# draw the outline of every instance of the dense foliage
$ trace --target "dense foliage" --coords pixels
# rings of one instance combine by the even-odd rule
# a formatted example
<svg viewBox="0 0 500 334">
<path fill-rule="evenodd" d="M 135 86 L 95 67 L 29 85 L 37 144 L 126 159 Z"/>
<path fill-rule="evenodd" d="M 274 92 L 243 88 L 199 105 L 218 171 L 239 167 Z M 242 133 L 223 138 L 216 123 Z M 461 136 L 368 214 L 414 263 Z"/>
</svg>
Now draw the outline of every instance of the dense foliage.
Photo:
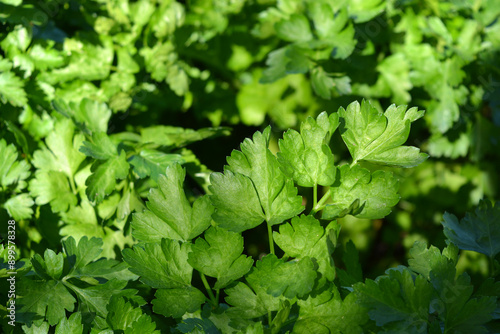
<svg viewBox="0 0 500 334">
<path fill-rule="evenodd" d="M 500 7 L 497 0 L 464 1 L 198 0 L 29 1 L 0 0 L 0 251 L 2 331 L 10 332 L 7 290 L 15 257 L 17 330 L 36 333 L 127 332 L 296 332 L 339 333 L 384 332 L 478 333 L 499 331 L 494 321 L 498 320 L 500 215 L 498 170 L 500 166 Z"/>
</svg>

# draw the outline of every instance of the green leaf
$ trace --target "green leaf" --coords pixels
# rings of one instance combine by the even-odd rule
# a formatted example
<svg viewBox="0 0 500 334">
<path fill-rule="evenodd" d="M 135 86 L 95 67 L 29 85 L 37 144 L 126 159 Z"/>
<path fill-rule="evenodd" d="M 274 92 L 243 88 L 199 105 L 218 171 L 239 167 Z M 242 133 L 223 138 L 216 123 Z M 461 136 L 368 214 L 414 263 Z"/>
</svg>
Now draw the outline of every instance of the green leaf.
<svg viewBox="0 0 500 334">
<path fill-rule="evenodd" d="M 35 198 L 35 202 L 38 206 L 50 203 L 51 209 L 55 212 L 66 212 L 71 207 L 75 206 L 77 203 L 77 198 L 70 188 L 67 177 L 61 172 L 52 171 L 42 172 L 38 171 L 33 180 L 32 179 L 29 186 L 30 194 Z"/>
<path fill-rule="evenodd" d="M 62 66 L 65 62 L 64 57 L 61 51 L 54 49 L 46 47 L 42 47 L 40 44 L 36 44 L 28 50 L 28 54 L 37 69 L 41 71 L 45 71 L 48 69 L 54 68 Z"/>
<path fill-rule="evenodd" d="M 24 85 L 23 81 L 12 72 L 8 71 L 6 72 L 0 73 L 0 99 L 4 104 L 9 103 L 16 107 L 21 107 L 27 104 L 27 96 L 24 90 Z"/>
<path fill-rule="evenodd" d="M 271 83 L 277 80 L 286 76 L 287 72 L 287 65 L 289 61 L 287 54 L 288 48 L 284 47 L 273 51 L 269 53 L 266 62 L 267 68 L 263 72 L 259 83 Z"/>
<path fill-rule="evenodd" d="M 106 160 L 117 156 L 118 154 L 117 147 L 111 140 L 108 135 L 104 132 L 94 132 L 91 137 L 91 141 L 83 141 L 82 145 L 79 150 L 87 156 L 100 160 Z"/>
<path fill-rule="evenodd" d="M 354 285 L 354 290 L 360 304 L 369 309 L 368 313 L 371 319 L 375 321 L 378 326 L 384 326 L 390 324 L 392 330 L 410 333 L 419 333 L 423 331 L 427 331 L 427 325 L 429 314 L 430 303 L 434 291 L 432 285 L 422 276 L 416 276 L 415 282 L 411 275 L 410 271 L 405 269 L 401 271 L 397 270 L 390 270 L 387 276 L 381 276 L 375 281 L 366 279 L 365 283 L 358 283 Z"/>
<path fill-rule="evenodd" d="M 134 246 L 133 249 L 124 249 L 122 252 L 124 259 L 130 266 L 130 271 L 140 276 L 140 280 L 151 287 L 160 289 L 163 288 L 182 288 L 190 286 L 193 268 L 188 263 L 188 253 L 190 249 L 190 245 L 186 243 L 180 245 L 178 241 L 166 239 L 162 239 L 161 243 L 151 243 L 145 244 L 143 248 L 139 246 Z"/>
<path fill-rule="evenodd" d="M 349 9 L 349 16 L 353 18 L 356 23 L 361 23 L 369 21 L 384 11 L 387 4 L 384 0 L 355 0 L 349 2 L 348 11 Z"/>
<path fill-rule="evenodd" d="M 78 151 L 83 139 L 83 135 L 74 133 L 75 128 L 70 119 L 64 119 L 55 123 L 53 132 L 52 130 L 45 140 L 47 147 L 44 147 L 33 154 L 33 164 L 39 169 L 43 171 L 48 171 L 63 172 L 69 179 L 73 178 L 80 165 L 86 156 Z"/>
<path fill-rule="evenodd" d="M 216 227 L 212 227 L 204 233 L 204 239 L 198 238 L 192 247 L 192 251 L 189 255 L 188 262 L 193 268 L 206 275 L 217 279 L 214 288 L 219 289 L 223 288 L 233 281 L 243 276 L 249 271 L 253 264 L 252 258 L 242 255 L 243 249 L 243 238 L 240 234 Z"/>
<path fill-rule="evenodd" d="M 269 313 L 267 312 L 278 311 L 280 304 L 280 302 L 286 299 L 282 296 L 275 297 L 267 293 L 265 288 L 259 285 L 259 282 L 256 281 L 254 286 L 249 282 L 250 286 L 242 282 L 238 282 L 235 286 L 224 290 L 227 295 L 225 299 L 227 303 L 233 306 L 228 310 L 228 314 L 235 315 L 246 319 L 256 318 Z"/>
<path fill-rule="evenodd" d="M 76 241 L 73 237 L 70 237 L 63 242 L 63 247 L 67 257 L 68 265 L 70 269 L 68 276 L 71 276 L 73 272 L 84 267 L 93 261 L 97 259 L 102 252 L 102 248 L 103 242 L 102 240 L 94 237 L 89 239 L 89 238 L 85 236 L 80 239 L 78 243 Z"/>
<path fill-rule="evenodd" d="M 57 326 L 55 330 L 55 334 L 79 334 L 83 333 L 84 329 L 84 327 L 82 321 L 82 314 L 79 312 L 74 312 L 69 318 L 63 317 L 62 319 Z"/>
<path fill-rule="evenodd" d="M 346 269 L 337 269 L 336 272 L 342 286 L 350 287 L 355 283 L 363 281 L 363 277 L 360 259 L 359 258 L 359 253 L 351 239 L 346 244 L 342 259 L 345 265 Z"/>
<path fill-rule="evenodd" d="M 224 175 L 215 173 L 211 175 L 211 185 L 209 189 L 212 193 L 211 200 L 217 210 L 213 217 L 215 221 L 225 228 L 236 232 L 240 232 L 258 225 L 265 219 L 269 225 L 279 224 L 303 211 L 302 198 L 298 196 L 292 180 L 285 177 L 276 158 L 268 148 L 270 133 L 270 126 L 262 132 L 256 132 L 253 137 L 253 141 L 247 138 L 241 145 L 241 151 L 234 150 L 227 160 L 229 166 L 226 166 Z"/>
<path fill-rule="evenodd" d="M 205 295 L 199 290 L 191 286 L 188 286 L 183 288 L 165 289 L 159 289 L 155 294 L 155 298 L 152 302 L 154 312 L 169 317 L 178 318 L 182 316 L 187 312 L 191 313 L 197 311 L 206 300 Z"/>
<path fill-rule="evenodd" d="M 24 188 L 26 183 L 22 182 L 30 176 L 30 166 L 25 160 L 17 161 L 18 155 L 17 149 L 13 144 L 7 145 L 6 139 L 0 139 L 0 156 L 2 156 L 2 160 L 0 162 L 0 185 L 4 188 L 10 185 L 14 184 L 18 184 L 18 189 Z"/>
<path fill-rule="evenodd" d="M 130 164 L 132 165 L 134 170 L 140 178 L 144 178 L 149 176 L 157 182 L 159 178 L 160 174 L 164 174 L 167 167 L 172 165 L 175 163 L 180 164 L 184 163 L 182 155 L 178 154 L 167 154 L 159 151 L 147 149 L 142 149 L 139 154 L 133 155 L 130 160 Z"/>
<path fill-rule="evenodd" d="M 478 333 L 485 333 L 489 332 L 482 326 L 492 319 L 492 314 L 496 307 L 496 297 L 487 297 L 471 298 L 474 288 L 467 273 L 463 273 L 457 277 L 455 267 L 458 260 L 458 249 L 455 245 L 451 244 L 441 252 L 436 247 L 431 246 L 428 250 L 425 243 L 421 242 L 416 242 L 410 252 L 411 259 L 409 261 L 410 269 L 420 274 L 430 281 L 436 292 L 436 295 L 431 303 L 432 311 L 437 312 L 441 321 L 445 324 L 445 331 L 455 331 L 465 333 L 471 332 Z"/>
<path fill-rule="evenodd" d="M 292 218 L 291 224 L 289 223 L 281 225 L 279 229 L 279 233 L 273 231 L 273 238 L 277 245 L 289 256 L 300 259 L 309 257 L 318 264 L 318 271 L 324 275 L 327 280 L 332 281 L 335 277 L 335 269 L 331 255 L 333 251 L 333 247 L 329 241 L 328 234 L 320 224 L 318 220 L 311 216 L 302 216 Z M 331 230 L 327 228 L 327 231 Z"/>
<path fill-rule="evenodd" d="M 110 119 L 112 112 L 105 103 L 100 103 L 97 101 L 85 98 L 78 103 L 72 102 L 68 104 L 63 100 L 59 99 L 52 102 L 54 109 L 63 115 L 73 120 L 76 125 L 83 131 L 89 134 L 97 132 L 107 132 L 109 119 Z"/>
<path fill-rule="evenodd" d="M 213 216 L 214 221 L 216 221 L 220 227 L 236 232 L 241 232 L 255 227 L 261 224 L 265 218 L 259 199 L 251 180 L 246 176 L 239 174 L 235 174 L 227 170 L 224 174 L 220 173 L 212 173 L 210 176 L 210 184 L 209 189 L 212 194 L 210 199 L 216 210 Z"/>
<path fill-rule="evenodd" d="M 39 254 L 35 254 L 31 260 L 33 267 L 39 276 L 43 277 L 45 279 L 52 279 L 56 280 L 60 279 L 63 272 L 64 258 L 62 253 L 56 254 L 53 250 L 47 249 L 44 253 L 44 259 Z"/>
<path fill-rule="evenodd" d="M 302 298 L 306 296 L 312 291 L 317 274 L 314 268 L 314 264 L 310 257 L 305 257 L 300 260 L 285 262 L 277 257 L 273 254 L 268 254 L 256 263 L 256 265 L 251 272 L 246 278 L 251 286 L 260 286 L 270 295 L 277 297 L 282 295 L 288 299 L 292 299 L 296 297 Z M 289 277 L 294 277 L 293 281 Z"/>
<path fill-rule="evenodd" d="M 108 313 L 106 319 L 106 321 L 114 331 L 123 331 L 127 333 L 135 328 L 140 328 L 141 333 L 159 333 L 159 331 L 155 331 L 156 327 L 155 323 L 151 321 L 151 317 L 143 313 L 143 310 L 139 307 L 135 307 L 131 302 L 126 300 L 126 298 L 118 296 L 113 296 L 107 306 Z"/>
<path fill-rule="evenodd" d="M 316 94 L 323 98 L 329 101 L 332 95 L 332 90 L 335 84 L 334 79 L 327 75 L 321 67 L 315 67 L 311 72 L 311 83 L 314 90 Z"/>
<path fill-rule="evenodd" d="M 363 333 L 362 325 L 367 322 L 368 316 L 365 309 L 357 303 L 355 295 L 351 293 L 343 301 L 339 293 L 333 285 L 329 289 L 315 296 L 311 296 L 304 300 L 298 300 L 299 314 L 292 331 L 299 334 L 306 333 L 328 334 L 333 333 L 344 333 L 359 334 Z"/>
<path fill-rule="evenodd" d="M 278 154 L 278 158 L 284 172 L 288 177 L 292 177 L 299 186 L 308 187 L 312 187 L 318 185 L 329 186 L 334 183 L 336 170 L 334 163 L 334 158 L 329 146 L 330 138 L 338 126 L 338 114 L 336 113 L 329 116 L 324 111 L 315 120 L 309 117 L 301 123 L 300 134 L 296 131 L 291 129 L 287 131 L 279 141 L 280 152 Z"/>
<path fill-rule="evenodd" d="M 185 178 L 185 170 L 178 164 L 174 164 L 166 168 L 166 175 L 161 175 L 158 181 L 158 188 L 150 190 L 147 206 L 149 210 L 134 215 L 132 224 L 134 237 L 142 241 L 158 241 L 162 238 L 167 238 L 184 241 L 191 240 L 208 228 L 212 220 L 211 216 L 214 209 L 207 196 L 200 197 L 194 202 L 192 207 L 187 199 L 183 189 L 183 182 Z"/>
<path fill-rule="evenodd" d="M 410 109 L 406 112 L 406 106 L 399 106 L 391 105 L 384 113 L 380 112 L 368 102 L 364 100 L 361 105 L 357 102 L 350 103 L 346 111 L 343 107 L 339 108 L 340 120 L 340 129 L 342 137 L 348 148 L 355 162 L 363 160 L 376 163 L 406 167 L 413 167 L 424 161 L 428 156 L 415 147 L 401 146 L 407 139 L 409 134 L 411 121 L 412 122 L 423 116 L 424 111 L 418 111 L 416 107 Z"/>
<path fill-rule="evenodd" d="M 342 165 L 338 170 L 339 180 L 330 188 L 333 204 L 328 204 L 323 211 L 322 219 L 332 219 L 342 217 L 347 214 L 360 218 L 377 219 L 385 217 L 391 212 L 391 208 L 397 204 L 400 198 L 398 193 L 399 183 L 392 173 L 380 170 L 376 171 L 372 174 L 368 170 L 356 165 L 351 168 L 347 165 Z M 359 199 L 359 206 L 352 204 Z"/>
<path fill-rule="evenodd" d="M 16 321 L 22 322 L 30 325 L 35 320 L 40 317 L 47 320 L 50 325 L 55 325 L 65 317 L 66 310 L 71 312 L 73 311 L 76 300 L 68 290 L 64 286 L 62 282 L 53 280 L 47 281 L 36 281 L 29 279 L 24 279 L 19 281 L 19 290 L 17 294 L 22 297 L 17 300 L 16 304 L 17 314 Z"/>
<path fill-rule="evenodd" d="M 452 214 L 445 212 L 442 223 L 444 228 L 444 233 L 446 237 L 461 249 L 475 251 L 486 255 L 493 259 L 500 251 L 500 202 L 496 202 L 494 206 L 489 200 L 482 200 L 476 209 L 474 213 L 466 213 L 465 217 L 459 221 L 457 217 Z"/>
<path fill-rule="evenodd" d="M 32 217 L 33 211 L 32 207 L 34 203 L 33 199 L 32 199 L 28 194 L 24 193 L 10 198 L 2 205 L 6 209 L 10 216 L 17 220 L 28 219 Z"/>
<path fill-rule="evenodd" d="M 103 201 L 105 196 L 109 195 L 116 187 L 116 180 L 127 178 L 130 165 L 129 164 L 126 159 L 126 155 L 124 151 L 121 151 L 121 155 L 110 158 L 104 162 L 100 162 L 96 161 L 92 166 L 91 170 L 93 174 L 89 176 L 86 182 L 87 187 L 86 192 L 90 200 L 100 204 Z"/>
<path fill-rule="evenodd" d="M 123 290 L 127 284 L 127 281 L 122 281 L 114 279 L 102 284 L 100 284 L 83 288 L 67 283 L 67 284 L 77 295 L 79 302 L 79 310 L 86 316 L 93 314 L 105 319 L 108 313 L 107 307 L 113 295 L 131 295 L 135 294 L 137 290 Z"/>
<path fill-rule="evenodd" d="M 300 14 L 294 14 L 287 20 L 280 21 L 276 23 L 275 28 L 277 36 L 284 40 L 291 42 L 306 42 L 312 39 L 312 34 L 310 29 L 309 22 L 306 17 Z"/>
<path fill-rule="evenodd" d="M 141 141 L 144 143 L 153 143 L 160 146 L 169 146 L 180 147 L 209 138 L 215 138 L 221 136 L 226 136 L 230 134 L 230 128 L 226 127 L 203 128 L 196 130 L 170 126 L 153 126 L 141 129 Z"/>
</svg>

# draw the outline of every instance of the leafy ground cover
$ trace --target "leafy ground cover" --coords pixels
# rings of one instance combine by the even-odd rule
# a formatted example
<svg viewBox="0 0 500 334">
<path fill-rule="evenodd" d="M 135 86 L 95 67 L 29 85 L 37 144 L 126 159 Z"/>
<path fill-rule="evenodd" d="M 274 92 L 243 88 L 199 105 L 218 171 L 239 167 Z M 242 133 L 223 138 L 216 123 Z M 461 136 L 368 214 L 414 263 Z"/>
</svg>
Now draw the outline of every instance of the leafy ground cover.
<svg viewBox="0 0 500 334">
<path fill-rule="evenodd" d="M 0 238 L 0 274 L 2 330 L 32 332 L 228 332 L 399 332 L 464 333 L 497 332 L 498 310 L 498 185 L 500 116 L 499 99 L 500 6 L 494 1 L 310 1 L 304 0 L 140 1 L 36 1 L 0 0 Z M 8 306 L 16 300 L 16 328 L 8 324 Z M 9 277 L 15 268 L 17 300 L 9 296 Z"/>
</svg>

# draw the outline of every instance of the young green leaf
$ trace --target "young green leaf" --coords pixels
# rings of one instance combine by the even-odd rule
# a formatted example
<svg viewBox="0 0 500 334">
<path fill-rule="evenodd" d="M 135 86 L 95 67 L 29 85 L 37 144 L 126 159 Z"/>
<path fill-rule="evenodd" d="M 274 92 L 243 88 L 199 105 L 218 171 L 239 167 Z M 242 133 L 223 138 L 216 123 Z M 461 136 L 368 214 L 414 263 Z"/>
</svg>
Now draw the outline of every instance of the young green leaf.
<svg viewBox="0 0 500 334">
<path fill-rule="evenodd" d="M 368 170 L 356 165 L 351 168 L 347 165 L 342 165 L 338 170 L 338 181 L 330 188 L 333 204 L 328 204 L 323 211 L 322 219 L 333 219 L 341 217 L 347 214 L 360 218 L 376 219 L 385 217 L 391 212 L 391 208 L 398 203 L 400 197 L 398 193 L 399 183 L 392 173 L 380 170 L 376 171 L 372 174 Z M 359 199 L 359 206 L 354 202 Z"/>
<path fill-rule="evenodd" d="M 112 330 L 117 331 L 124 331 L 124 333 L 128 333 L 135 328 L 141 328 L 141 333 L 150 334 L 159 334 L 159 331 L 156 330 L 156 326 L 154 322 L 152 322 L 151 317 L 144 313 L 142 309 L 134 305 L 123 297 L 117 296 L 113 296 L 107 306 L 108 313 L 106 319 L 106 321 Z"/>
<path fill-rule="evenodd" d="M 23 81 L 12 72 L 8 71 L 6 72 L 0 73 L 0 99 L 4 104 L 9 103 L 14 106 L 21 107 L 27 104 L 27 97 L 26 93 L 24 89 L 24 85 Z"/>
<path fill-rule="evenodd" d="M 108 123 L 112 113 L 111 111 L 105 103 L 100 103 L 97 101 L 85 98 L 78 103 L 74 102 L 66 103 L 66 101 L 62 99 L 58 99 L 52 102 L 52 105 L 55 110 L 68 118 L 72 119 L 79 129 L 90 135 L 91 134 L 101 132 L 106 133 L 108 129 Z"/>
<path fill-rule="evenodd" d="M 288 299 L 292 299 L 296 297 L 303 298 L 307 296 L 312 291 L 317 274 L 314 268 L 314 264 L 310 257 L 305 257 L 300 260 L 285 262 L 277 257 L 273 254 L 267 254 L 262 260 L 257 261 L 256 265 L 246 278 L 251 286 L 260 286 L 270 295 L 277 297 L 282 295 Z M 294 277 L 293 281 L 289 277 Z"/>
<path fill-rule="evenodd" d="M 30 193 L 35 199 L 35 203 L 40 206 L 49 203 L 53 212 L 65 212 L 70 208 L 77 204 L 77 198 L 70 188 L 67 177 L 62 172 L 50 171 L 39 171 L 35 174 L 35 178 L 31 180 L 29 187 Z"/>
<path fill-rule="evenodd" d="M 35 254 L 31 260 L 32 265 L 38 275 L 43 278 L 50 280 L 50 279 L 59 280 L 63 272 L 64 258 L 62 253 L 56 254 L 53 250 L 47 249 L 44 253 L 43 259 L 39 254 Z"/>
<path fill-rule="evenodd" d="M 269 225 L 279 224 L 303 211 L 302 200 L 293 184 L 293 180 L 286 178 L 280 169 L 280 165 L 277 159 L 268 148 L 270 133 L 270 126 L 262 132 L 256 132 L 253 137 L 253 141 L 247 138 L 241 145 L 241 151 L 233 151 L 228 161 L 224 174 L 212 173 L 210 190 L 212 194 L 211 199 L 217 210 L 214 216 L 215 221 L 230 230 L 240 232 L 258 225 L 265 219 Z"/>
<path fill-rule="evenodd" d="M 331 255 L 333 251 L 333 245 L 330 244 L 327 231 L 332 230 L 328 228 L 326 230 L 320 225 L 319 221 L 312 216 L 303 216 L 292 218 L 291 224 L 289 223 L 281 225 L 278 232 L 273 232 L 273 237 L 277 245 L 288 255 L 295 258 L 300 259 L 305 257 L 309 257 L 318 264 L 318 270 L 327 280 L 332 281 L 335 277 L 335 269 Z"/>
<path fill-rule="evenodd" d="M 178 164 L 174 164 L 166 168 L 166 175 L 161 175 L 158 181 L 158 188 L 150 190 L 147 206 L 149 210 L 139 213 L 134 214 L 132 225 L 134 237 L 142 241 L 158 241 L 163 238 L 167 238 L 184 241 L 188 241 L 199 235 L 208 228 L 212 219 L 211 217 L 214 209 L 207 196 L 200 197 L 194 202 L 192 207 L 187 199 L 183 189 L 183 183 L 186 171 Z"/>
<path fill-rule="evenodd" d="M 155 298 L 152 302 L 154 312 L 169 317 L 178 318 L 182 316 L 187 312 L 193 313 L 193 312 L 197 311 L 206 300 L 205 296 L 199 289 L 190 286 L 180 288 L 164 289 L 159 289 L 155 294 Z"/>
<path fill-rule="evenodd" d="M 212 194 L 210 199 L 216 210 L 213 216 L 214 221 L 216 221 L 220 227 L 236 232 L 242 232 L 260 225 L 264 221 L 265 216 L 262 210 L 257 192 L 256 192 L 251 180 L 246 176 L 239 174 L 235 174 L 227 170 L 224 174 L 220 173 L 212 173 L 210 176 L 210 184 L 209 189 Z"/>
<path fill-rule="evenodd" d="M 275 297 L 267 293 L 265 288 L 260 285 L 259 282 L 247 282 L 250 284 L 248 285 L 242 282 L 238 282 L 235 286 L 224 290 L 227 295 L 225 299 L 228 304 L 233 305 L 227 312 L 231 315 L 240 317 L 244 319 L 250 319 L 259 317 L 273 311 L 277 311 L 280 305 L 280 301 L 284 301 L 285 297 L 281 296 Z"/>
<path fill-rule="evenodd" d="M 54 130 L 49 134 L 45 140 L 47 146 L 35 152 L 33 156 L 33 163 L 40 171 L 52 171 L 64 173 L 70 180 L 73 179 L 76 172 L 86 156 L 78 151 L 83 139 L 83 135 L 79 134 L 75 134 L 75 128 L 71 120 L 67 119 L 63 119 L 54 124 Z"/>
<path fill-rule="evenodd" d="M 102 252 L 102 247 L 103 243 L 101 239 L 95 238 L 82 237 L 77 244 L 74 238 L 70 237 L 63 242 L 63 247 L 65 252 L 67 256 L 68 265 L 70 270 L 68 274 L 69 276 L 74 271 L 82 268 L 91 262 L 96 260 Z"/>
<path fill-rule="evenodd" d="M 193 268 L 206 275 L 217 279 L 214 288 L 219 289 L 223 288 L 233 281 L 243 276 L 249 271 L 253 264 L 252 258 L 242 255 L 243 249 L 243 238 L 240 234 L 216 227 L 212 227 L 204 233 L 204 239 L 198 238 L 191 249 L 193 251 L 189 253 L 188 262 Z"/>
<path fill-rule="evenodd" d="M 283 20 L 276 23 L 275 27 L 277 35 L 284 40 L 291 42 L 305 42 L 311 40 L 313 36 L 310 30 L 309 21 L 305 16 L 298 14 L 294 14 L 287 20 Z"/>
<path fill-rule="evenodd" d="M 188 263 L 188 254 L 190 247 L 188 243 L 179 244 L 177 240 L 162 239 L 161 243 L 150 243 L 144 244 L 144 248 L 140 246 L 134 246 L 133 249 L 126 249 L 122 252 L 124 259 L 130 266 L 130 271 L 140 276 L 140 280 L 151 287 L 159 289 L 163 288 L 167 289 L 187 287 L 191 285 L 191 281 L 193 268 Z"/>
<path fill-rule="evenodd" d="M 493 259 L 500 251 L 500 201 L 493 205 L 487 200 L 482 200 L 479 204 L 474 213 L 466 213 L 465 217 L 459 221 L 457 217 L 452 214 L 445 212 L 443 218 L 444 233 L 446 237 L 461 249 L 468 250 L 472 250 L 486 255 Z"/>
<path fill-rule="evenodd" d="M 144 178 L 150 176 L 153 180 L 157 182 L 161 174 L 164 174 L 167 167 L 175 163 L 179 164 L 183 164 L 185 162 L 181 154 L 167 154 L 159 151 L 148 149 L 143 149 L 137 154 L 133 155 L 130 161 L 134 171 L 140 178 Z"/>
<path fill-rule="evenodd" d="M 70 315 L 69 318 L 63 317 L 57 326 L 55 330 L 55 334 L 79 334 L 83 333 L 84 329 L 84 326 L 82 322 L 82 313 L 80 312 L 76 312 Z"/>
<path fill-rule="evenodd" d="M 23 193 L 16 196 L 11 197 L 2 205 L 12 217 L 17 220 L 28 219 L 32 217 L 33 211 L 32 207 L 34 203 L 33 199 L 27 194 Z"/>
<path fill-rule="evenodd" d="M 349 105 L 347 109 L 339 108 L 340 121 L 340 129 L 342 137 L 348 148 L 355 163 L 361 160 L 372 162 L 403 167 L 413 167 L 426 160 L 428 156 L 415 147 L 407 146 L 400 146 L 407 140 L 410 129 L 410 124 L 424 115 L 424 111 L 418 111 L 416 107 L 410 109 L 406 112 L 406 106 L 398 106 L 392 105 L 383 113 L 379 111 L 367 101 L 363 100 L 361 106 L 358 102 L 354 102 Z"/>
<path fill-rule="evenodd" d="M 6 139 L 0 139 L 0 155 L 2 159 L 0 162 L 0 185 L 4 188 L 11 185 L 16 184 L 16 189 L 23 189 L 26 185 L 25 179 L 27 179 L 30 175 L 30 166 L 25 160 L 17 161 L 18 155 L 16 148 L 13 144 L 7 145 Z"/>
<path fill-rule="evenodd" d="M 338 126 L 339 122 L 337 112 L 328 116 L 324 111 L 315 119 L 308 117 L 305 122 L 301 122 L 300 134 L 294 130 L 288 130 L 279 141 L 280 152 L 278 154 L 278 159 L 282 166 L 283 170 L 288 177 L 292 177 L 299 186 L 312 187 L 316 185 L 329 186 L 334 183 L 336 169 L 334 165 L 334 158 L 329 146 L 330 138 Z"/>
</svg>

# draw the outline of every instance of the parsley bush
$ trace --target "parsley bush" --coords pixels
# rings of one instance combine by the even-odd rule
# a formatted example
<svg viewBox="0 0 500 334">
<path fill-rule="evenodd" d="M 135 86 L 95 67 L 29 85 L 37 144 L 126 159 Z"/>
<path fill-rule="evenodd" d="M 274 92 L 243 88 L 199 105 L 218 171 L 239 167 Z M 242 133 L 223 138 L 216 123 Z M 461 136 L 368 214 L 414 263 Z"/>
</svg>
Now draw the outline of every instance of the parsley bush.
<svg viewBox="0 0 500 334">
<path fill-rule="evenodd" d="M 26 332 L 38 331 L 47 332 L 52 325 L 56 332 L 70 333 L 113 331 L 152 333 L 169 330 L 183 333 L 200 332 L 278 332 L 353 333 L 373 332 L 450 333 L 487 332 L 489 323 L 497 318 L 498 284 L 492 277 L 497 269 L 499 205 L 483 201 L 474 214 L 460 221 L 450 213 L 444 216 L 443 227 L 450 244 L 442 250 L 418 241 L 412 246 L 408 266 L 401 265 L 372 280 L 363 278 L 356 248 L 352 242 L 346 244 L 342 259 L 346 269 L 337 268 L 331 254 L 342 246 L 338 243 L 341 226 L 336 220 L 348 214 L 372 219 L 385 217 L 399 200 L 398 182 L 393 173 L 378 169 L 369 170 L 358 165 L 362 161 L 405 167 L 417 166 L 428 157 L 417 148 L 405 145 L 412 122 L 424 115 L 419 109 L 392 105 L 382 114 L 367 101 L 356 102 L 329 115 L 322 113 L 315 119 L 309 118 L 301 124 L 300 131 L 288 130 L 279 142 L 280 151 L 276 157 L 269 149 L 270 127 L 243 142 L 240 150 L 233 151 L 222 173 L 212 173 L 207 193 L 190 202 L 184 189 L 186 170 L 177 162 L 171 163 L 157 179 L 158 187 L 150 190 L 145 210 L 134 215 L 131 222 L 132 234 L 139 243 L 122 251 L 123 261 L 101 258 L 103 243 L 102 239 L 82 237 L 77 243 L 72 236 L 63 241 L 63 251 L 59 253 L 48 249 L 42 254 L 36 254 L 19 269 L 18 318 Z M 467 273 L 457 275 L 458 247 L 487 255 L 491 261 L 491 277 L 475 290 Z M 268 231 L 269 253 L 256 261 L 244 254 L 243 232 L 265 223 Z M 116 149 L 105 135 L 98 135 L 93 143 L 83 142 L 80 149 L 97 158 L 119 159 Z M 329 146 L 330 138 L 335 131 L 339 131 L 352 156 L 352 164 L 337 166 Z M 311 212 L 306 212 L 295 184 L 314 188 Z M 317 194 L 320 185 L 325 192 Z"/>
<path fill-rule="evenodd" d="M 500 103 L 499 99 L 500 9 L 496 0 L 466 1 L 196 0 L 183 1 L 167 0 L 60 0 L 38 1 L 0 0 L 0 220 L 16 220 L 17 327 L 9 326 L 6 296 L 0 302 L 2 332 L 54 333 L 147 332 L 217 333 L 280 332 L 349 333 L 353 332 L 464 333 L 498 332 L 498 201 Z M 10 251 L 2 222 L 0 254 L 0 278 L 9 277 Z M 8 292 L 9 286 L 2 278 L 0 289 Z M 222 173 L 222 159 L 230 153 Z"/>
</svg>

